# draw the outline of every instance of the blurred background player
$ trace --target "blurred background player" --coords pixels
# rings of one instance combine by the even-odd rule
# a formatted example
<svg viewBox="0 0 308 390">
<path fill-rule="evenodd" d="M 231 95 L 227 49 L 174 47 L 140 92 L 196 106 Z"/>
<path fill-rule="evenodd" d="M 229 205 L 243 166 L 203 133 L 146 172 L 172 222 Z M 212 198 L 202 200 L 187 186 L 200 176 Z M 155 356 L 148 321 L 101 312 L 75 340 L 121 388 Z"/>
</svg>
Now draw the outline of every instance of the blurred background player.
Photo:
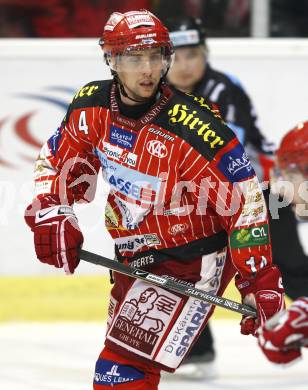
<svg viewBox="0 0 308 390">
<path fill-rule="evenodd" d="M 293 302 L 291 306 L 285 311 L 273 317 L 258 331 L 259 344 L 266 357 L 272 362 L 278 364 L 287 364 L 296 360 L 301 357 L 301 349 L 300 345 L 304 345 L 308 346 L 308 297 L 301 297 Z M 308 198 L 307 194 L 308 186 L 308 121 L 297 124 L 295 128 L 291 130 L 284 136 L 276 153 L 277 158 L 276 162 L 278 175 L 274 179 L 273 189 L 279 185 L 279 180 L 282 180 L 292 185 L 291 190 L 287 192 L 292 202 L 294 212 L 299 219 L 308 219 Z"/>
<path fill-rule="evenodd" d="M 221 116 L 235 133 L 240 141 L 244 146 L 248 156 L 256 172 L 260 182 L 269 180 L 269 173 L 273 163 L 274 145 L 266 140 L 258 127 L 256 114 L 250 98 L 236 78 L 212 68 L 209 62 L 206 41 L 206 31 L 200 19 L 183 16 L 165 20 L 175 49 L 175 61 L 168 74 L 169 83 L 184 92 L 203 97 L 208 101 L 217 105 Z M 279 209 L 279 219 L 272 219 L 270 213 L 270 223 L 274 262 L 280 266 L 287 295 L 293 300 L 302 295 L 308 295 L 308 258 L 305 254 L 299 240 L 296 220 L 290 206 Z M 215 367 L 211 363 L 215 358 L 213 339 L 209 326 L 207 326 L 194 346 L 189 356 L 177 372 L 178 375 L 188 375 L 204 377 L 210 377 L 216 375 Z M 269 191 L 264 191 L 265 197 L 268 202 Z"/>
</svg>

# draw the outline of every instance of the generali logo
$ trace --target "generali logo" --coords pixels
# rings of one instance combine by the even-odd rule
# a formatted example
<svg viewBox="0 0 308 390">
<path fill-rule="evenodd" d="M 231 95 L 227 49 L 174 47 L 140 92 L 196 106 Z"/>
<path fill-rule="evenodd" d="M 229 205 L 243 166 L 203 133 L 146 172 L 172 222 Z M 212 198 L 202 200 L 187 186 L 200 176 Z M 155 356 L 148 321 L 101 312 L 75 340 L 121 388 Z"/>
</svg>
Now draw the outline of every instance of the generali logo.
<svg viewBox="0 0 308 390">
<path fill-rule="evenodd" d="M 163 158 L 167 156 L 168 154 L 168 150 L 167 148 L 161 141 L 157 140 L 150 140 L 152 141 L 148 141 L 146 145 L 147 151 L 152 155 L 159 158 Z"/>
<path fill-rule="evenodd" d="M 177 297 L 167 292 L 162 294 L 161 293 L 163 290 L 150 287 L 142 290 L 138 295 L 131 296 L 131 298 L 125 301 L 113 323 L 109 335 L 113 338 L 123 342 L 124 340 L 127 349 L 133 349 L 141 351 L 145 354 L 151 355 L 160 339 L 164 331 L 167 327 L 179 301 Z M 138 270 L 144 274 L 148 274 L 146 271 Z"/>
</svg>

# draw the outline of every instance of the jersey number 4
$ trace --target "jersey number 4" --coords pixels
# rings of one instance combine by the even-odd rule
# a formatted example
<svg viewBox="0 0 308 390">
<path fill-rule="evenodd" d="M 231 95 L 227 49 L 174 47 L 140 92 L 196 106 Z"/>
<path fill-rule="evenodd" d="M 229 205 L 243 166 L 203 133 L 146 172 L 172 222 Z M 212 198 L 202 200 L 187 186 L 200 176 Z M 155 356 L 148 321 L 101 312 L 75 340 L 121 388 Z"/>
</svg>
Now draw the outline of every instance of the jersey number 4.
<svg viewBox="0 0 308 390">
<path fill-rule="evenodd" d="M 88 126 L 86 122 L 86 111 L 81 111 L 79 118 L 79 131 L 83 131 L 86 134 L 88 134 Z"/>
</svg>

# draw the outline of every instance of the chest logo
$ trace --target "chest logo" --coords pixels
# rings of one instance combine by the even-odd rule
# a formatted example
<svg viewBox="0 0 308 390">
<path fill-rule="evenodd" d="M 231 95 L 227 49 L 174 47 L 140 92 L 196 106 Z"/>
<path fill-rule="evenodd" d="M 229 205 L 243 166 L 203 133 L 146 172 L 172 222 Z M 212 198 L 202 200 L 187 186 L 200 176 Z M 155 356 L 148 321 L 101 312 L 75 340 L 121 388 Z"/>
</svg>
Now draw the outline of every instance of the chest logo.
<svg viewBox="0 0 308 390">
<path fill-rule="evenodd" d="M 152 155 L 159 158 L 163 158 L 167 156 L 168 154 L 168 150 L 167 148 L 161 141 L 157 140 L 150 140 L 152 141 L 148 141 L 146 145 L 147 151 Z"/>
</svg>

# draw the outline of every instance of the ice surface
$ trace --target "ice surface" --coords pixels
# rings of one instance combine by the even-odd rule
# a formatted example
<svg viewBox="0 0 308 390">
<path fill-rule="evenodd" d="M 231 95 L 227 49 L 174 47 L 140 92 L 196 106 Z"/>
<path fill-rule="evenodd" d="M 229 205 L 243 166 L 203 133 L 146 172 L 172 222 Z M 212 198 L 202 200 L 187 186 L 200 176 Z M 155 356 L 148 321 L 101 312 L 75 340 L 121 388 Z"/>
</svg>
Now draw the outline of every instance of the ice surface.
<svg viewBox="0 0 308 390">
<path fill-rule="evenodd" d="M 28 324 L 20 323 L 16 324 L 0 324 L 0 389 L 11 390 L 92 390 L 92 379 L 95 362 L 103 344 L 105 325 L 101 323 L 30 324 Z M 218 353 L 216 364 L 219 374 L 218 378 L 214 380 L 194 381 L 162 380 L 159 389 L 164 390 L 202 390 L 299 390 L 308 389 L 308 348 L 304 352 L 304 359 L 291 367 L 283 369 L 268 363 L 256 345 L 255 338 L 240 335 L 237 323 L 233 321 L 216 320 L 211 323 L 215 336 L 217 353 Z"/>
</svg>

